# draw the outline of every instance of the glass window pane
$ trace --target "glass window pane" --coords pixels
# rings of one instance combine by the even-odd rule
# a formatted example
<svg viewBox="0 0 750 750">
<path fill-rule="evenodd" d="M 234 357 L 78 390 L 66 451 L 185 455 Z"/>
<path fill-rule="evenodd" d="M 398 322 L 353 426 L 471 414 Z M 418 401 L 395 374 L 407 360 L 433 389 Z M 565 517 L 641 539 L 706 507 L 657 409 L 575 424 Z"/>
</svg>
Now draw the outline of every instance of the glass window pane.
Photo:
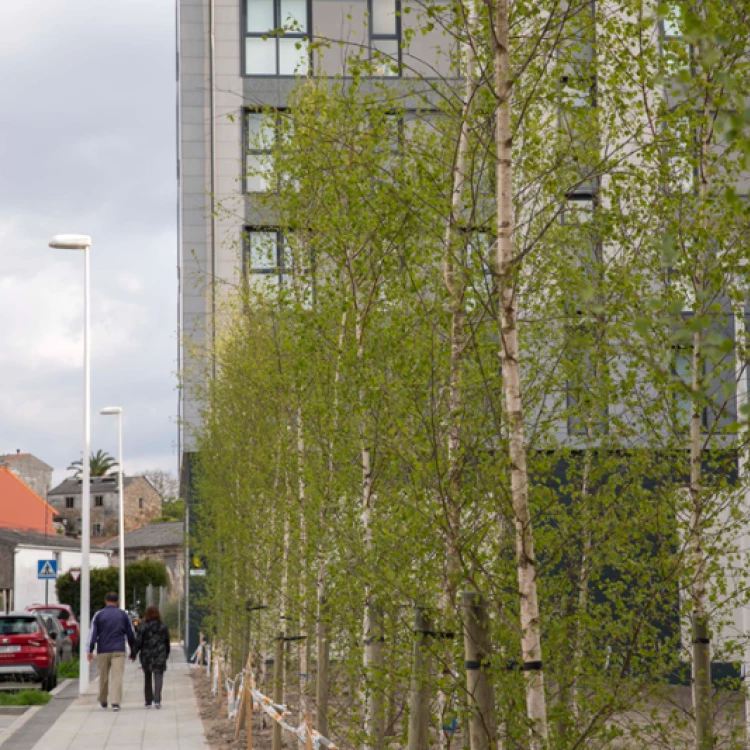
<svg viewBox="0 0 750 750">
<path fill-rule="evenodd" d="M 277 127 L 275 119 L 276 115 L 257 112 L 251 112 L 247 114 L 247 140 L 246 147 L 251 151 L 263 151 L 270 152 L 275 144 Z"/>
<path fill-rule="evenodd" d="M 248 233 L 248 265 L 251 270 L 255 271 L 259 271 L 277 268 L 277 236 L 276 232 L 253 231 Z"/>
<path fill-rule="evenodd" d="M 577 200 L 568 200 L 564 209 L 563 220 L 565 225 L 582 225 L 590 223 L 593 217 L 594 207 L 594 201 L 588 198 Z"/>
<path fill-rule="evenodd" d="M 266 192 L 270 190 L 270 183 L 271 167 L 268 156 L 248 154 L 247 159 L 247 164 L 246 187 L 247 192 Z"/>
<path fill-rule="evenodd" d="M 264 114 L 259 112 L 249 112 L 247 115 L 247 148 L 254 150 L 262 148 L 262 141 L 261 137 L 263 126 Z"/>
<path fill-rule="evenodd" d="M 265 39 L 259 38 L 246 38 L 245 57 L 245 73 L 252 75 L 276 75 L 276 38 Z"/>
<path fill-rule="evenodd" d="M 302 33 L 307 33 L 307 13 L 306 0 L 281 0 L 280 24 L 287 28 Z"/>
<path fill-rule="evenodd" d="M 397 31 L 396 18 L 396 5 L 395 0 L 372 0 L 372 14 L 371 23 L 372 33 L 376 35 L 396 35 Z"/>
<path fill-rule="evenodd" d="M 275 28 L 274 13 L 274 4 L 273 0 L 246 0 L 246 6 L 247 32 L 266 32 Z"/>
<path fill-rule="evenodd" d="M 307 75 L 309 71 L 309 62 L 308 43 L 305 39 L 279 38 L 279 75 Z"/>
<path fill-rule="evenodd" d="M 394 40 L 372 40 L 372 55 L 373 71 L 375 75 L 386 76 L 397 76 L 399 72 L 398 67 L 398 42 Z"/>
</svg>

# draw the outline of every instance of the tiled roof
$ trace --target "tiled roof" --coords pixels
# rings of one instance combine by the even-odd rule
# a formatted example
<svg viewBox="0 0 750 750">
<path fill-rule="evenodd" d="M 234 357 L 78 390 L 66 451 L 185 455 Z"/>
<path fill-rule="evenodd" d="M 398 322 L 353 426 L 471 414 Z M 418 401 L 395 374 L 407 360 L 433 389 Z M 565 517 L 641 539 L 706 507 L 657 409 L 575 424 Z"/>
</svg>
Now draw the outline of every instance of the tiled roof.
<svg viewBox="0 0 750 750">
<path fill-rule="evenodd" d="M 57 486 L 49 491 L 48 495 L 73 495 L 80 494 L 82 489 L 82 479 L 74 477 L 69 477 L 64 480 Z M 117 492 L 118 487 L 117 478 L 117 474 L 109 476 L 101 477 L 91 477 L 90 487 L 92 492 Z M 134 481 L 141 477 L 132 477 L 124 476 L 123 481 L 125 489 Z"/>
<path fill-rule="evenodd" d="M 37 531 L 43 534 L 48 533 L 54 533 L 53 520 L 56 510 L 38 495 L 6 466 L 0 466 L 0 528 Z"/>
<path fill-rule="evenodd" d="M 68 549 L 79 550 L 81 546 L 81 539 L 75 539 L 54 533 L 46 534 L 30 531 L 22 531 L 4 528 L 0 528 L 0 542 L 11 542 L 17 545 L 22 545 L 48 547 L 58 547 Z M 97 549 L 92 544 L 92 551 Z"/>
<path fill-rule="evenodd" d="M 168 522 L 147 524 L 139 529 L 125 534 L 125 549 L 160 548 L 178 546 L 182 546 L 184 538 L 184 524 L 180 521 L 175 522 Z M 118 549 L 120 539 L 114 537 L 100 546 L 106 549 Z"/>
</svg>

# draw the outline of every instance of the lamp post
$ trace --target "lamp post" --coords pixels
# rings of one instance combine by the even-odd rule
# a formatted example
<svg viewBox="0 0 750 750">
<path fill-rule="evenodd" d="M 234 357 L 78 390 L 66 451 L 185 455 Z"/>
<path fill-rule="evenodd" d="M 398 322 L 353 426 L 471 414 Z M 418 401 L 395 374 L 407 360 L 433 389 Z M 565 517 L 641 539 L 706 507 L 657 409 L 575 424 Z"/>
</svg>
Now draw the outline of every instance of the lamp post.
<svg viewBox="0 0 750 750">
<path fill-rule="evenodd" d="M 84 356 L 83 360 L 84 378 L 82 481 L 81 576 L 81 599 L 79 649 L 79 695 L 83 695 L 87 692 L 89 681 L 89 664 L 87 658 L 87 649 L 90 625 L 90 352 L 89 253 L 91 245 L 91 237 L 84 235 L 63 234 L 54 236 L 49 243 L 50 248 L 83 251 L 84 263 Z"/>
<path fill-rule="evenodd" d="M 122 407 L 107 407 L 100 410 L 100 415 L 116 415 L 118 423 L 118 484 L 119 506 L 118 522 L 119 544 L 119 595 L 120 609 L 126 610 L 125 599 L 125 554 L 124 550 L 125 546 L 124 533 L 124 498 L 123 475 L 122 427 Z"/>
</svg>

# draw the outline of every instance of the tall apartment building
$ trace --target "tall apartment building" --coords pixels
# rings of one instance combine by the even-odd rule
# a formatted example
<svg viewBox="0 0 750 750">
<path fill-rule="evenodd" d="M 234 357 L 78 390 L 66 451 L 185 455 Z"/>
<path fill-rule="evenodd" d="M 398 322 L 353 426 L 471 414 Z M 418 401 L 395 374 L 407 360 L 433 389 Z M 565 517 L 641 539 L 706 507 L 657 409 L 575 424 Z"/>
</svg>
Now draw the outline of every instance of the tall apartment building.
<svg viewBox="0 0 750 750">
<path fill-rule="evenodd" d="M 252 231 L 274 232 L 273 222 L 253 196 L 265 189 L 262 180 L 244 180 L 245 165 L 254 157 L 246 152 L 247 134 L 257 127 L 261 108 L 285 109 L 290 93 L 301 75 L 346 76 L 348 60 L 353 56 L 387 55 L 378 71 L 399 85 L 399 79 L 450 74 L 439 46 L 447 44 L 442 34 L 415 34 L 406 48 L 403 44 L 410 28 L 420 26 L 420 6 L 404 13 L 408 0 L 177 0 L 179 240 L 180 288 L 180 368 L 184 379 L 180 407 L 180 450 L 183 487 L 190 487 L 193 429 L 199 422 L 199 409 L 190 388 L 192 360 L 185 340 L 198 348 L 216 335 L 216 314 L 224 285 L 236 282 L 245 271 L 243 236 L 252 236 Z M 342 41 L 314 51 L 308 48 L 308 39 Z M 289 29 L 281 36 L 267 36 L 268 32 L 283 26 Z M 263 273 L 266 269 L 252 268 L 247 272 Z M 192 576 L 195 586 L 200 577 Z"/>
<path fill-rule="evenodd" d="M 408 47 L 402 48 L 410 28 L 420 27 L 420 5 L 405 13 L 407 0 L 177 0 L 178 61 L 178 147 L 181 369 L 184 380 L 181 398 L 180 441 L 183 486 L 188 492 L 188 525 L 190 512 L 191 462 L 195 447 L 192 430 L 199 424 L 199 406 L 191 392 L 191 355 L 186 340 L 199 349 L 202 343 L 209 345 L 214 337 L 223 288 L 239 280 L 244 273 L 277 272 L 246 263 L 254 232 L 268 238 L 279 231 L 257 197 L 266 187 L 260 177 L 245 180 L 245 171 L 256 156 L 248 151 L 248 134 L 257 131 L 261 108 L 284 109 L 300 75 L 346 75 L 348 57 L 380 52 L 390 57 L 379 70 L 397 86 L 414 76 L 450 76 L 446 56 L 439 51 L 448 43 L 439 32 L 411 36 Z M 569 197 L 568 211 L 593 212 L 597 199 L 597 183 L 586 181 Z M 200 563 L 186 550 L 186 566 L 198 574 L 186 576 L 188 590 L 200 587 Z M 581 426 L 561 423 L 560 439 L 575 441 Z M 745 307 L 745 320 L 732 318 L 731 337 L 742 327 L 750 328 L 750 307 Z M 307 39 L 341 40 L 322 51 L 309 49 Z M 750 618 L 750 611 L 737 613 L 736 630 L 746 630 L 742 617 Z M 586 94 L 580 96 L 580 106 L 592 106 L 588 82 Z M 593 49 L 583 48 L 580 52 L 585 63 L 594 59 Z M 198 633 L 188 633 L 187 648 L 193 650 Z M 738 385 L 744 399 L 748 382 L 748 372 Z M 289 29 L 282 35 L 267 36 L 269 31 L 285 26 Z M 566 84 L 575 96 L 573 69 Z M 677 368 L 687 368 L 688 361 L 678 357 Z M 662 34 L 675 34 L 673 27 L 663 26 Z M 737 410 L 733 399 L 728 410 L 733 417 Z"/>
</svg>

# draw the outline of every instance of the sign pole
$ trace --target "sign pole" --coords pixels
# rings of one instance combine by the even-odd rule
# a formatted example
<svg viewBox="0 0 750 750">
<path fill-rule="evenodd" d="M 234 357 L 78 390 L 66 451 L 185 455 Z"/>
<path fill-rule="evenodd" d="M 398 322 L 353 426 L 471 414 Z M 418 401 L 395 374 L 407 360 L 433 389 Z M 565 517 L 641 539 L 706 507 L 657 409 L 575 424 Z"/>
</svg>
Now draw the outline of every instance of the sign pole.
<svg viewBox="0 0 750 750">
<path fill-rule="evenodd" d="M 49 579 L 45 579 L 45 605 L 47 606 L 49 603 Z"/>
</svg>

